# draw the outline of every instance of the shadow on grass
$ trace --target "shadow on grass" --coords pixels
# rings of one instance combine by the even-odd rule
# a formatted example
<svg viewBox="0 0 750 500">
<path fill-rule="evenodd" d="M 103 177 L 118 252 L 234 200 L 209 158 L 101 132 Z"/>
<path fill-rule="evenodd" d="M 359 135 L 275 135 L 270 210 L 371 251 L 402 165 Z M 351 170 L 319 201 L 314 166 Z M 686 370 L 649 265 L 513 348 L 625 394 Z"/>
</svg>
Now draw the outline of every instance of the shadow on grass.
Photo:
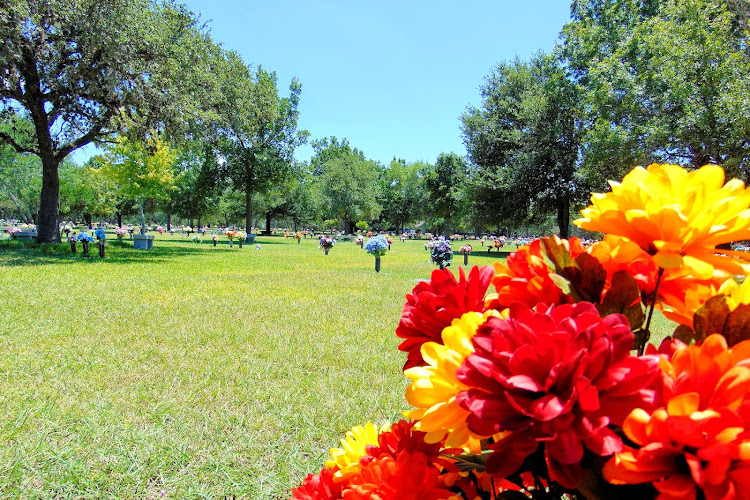
<svg viewBox="0 0 750 500">
<path fill-rule="evenodd" d="M 135 250 L 129 242 L 113 242 L 108 244 L 105 250 L 105 258 L 101 259 L 98 254 L 98 248 L 95 243 L 90 246 L 89 256 L 84 256 L 79 246 L 76 253 L 72 253 L 68 244 L 54 244 L 48 245 L 32 243 L 16 244 L 4 244 L 0 241 L 0 266 L 22 266 L 59 265 L 81 263 L 119 264 L 153 262 L 164 262 L 200 252 L 200 248 L 168 245 L 164 246 L 155 246 L 150 250 Z"/>
</svg>

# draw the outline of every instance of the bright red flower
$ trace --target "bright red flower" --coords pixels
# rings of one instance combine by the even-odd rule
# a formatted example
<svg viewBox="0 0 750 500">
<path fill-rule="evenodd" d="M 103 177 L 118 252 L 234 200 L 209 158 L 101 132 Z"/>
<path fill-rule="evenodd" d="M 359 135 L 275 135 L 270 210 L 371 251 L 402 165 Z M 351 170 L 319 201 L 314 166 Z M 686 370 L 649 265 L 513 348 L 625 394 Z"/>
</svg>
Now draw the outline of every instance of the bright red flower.
<svg viewBox="0 0 750 500">
<path fill-rule="evenodd" d="M 478 267 L 474 266 L 471 270 L 467 280 L 464 271 L 461 267 L 459 282 L 449 269 L 437 270 L 433 271 L 430 282 L 420 282 L 407 297 L 396 333 L 398 337 L 405 339 L 399 346 L 399 350 L 407 352 L 408 356 L 403 369 L 424 365 L 420 350 L 423 343 L 431 341 L 442 343 L 441 335 L 443 328 L 449 326 L 454 319 L 469 311 L 484 312 L 484 298 L 494 272 L 491 266 Z"/>
<path fill-rule="evenodd" d="M 501 263 L 495 263 L 496 274 L 491 281 L 497 291 L 497 298 L 493 301 L 492 306 L 498 309 L 506 308 L 513 303 L 519 302 L 525 304 L 529 307 L 533 307 L 540 303 L 549 305 L 574 302 L 572 298 L 566 295 L 554 282 L 550 276 L 550 270 L 545 261 L 542 251 L 541 241 L 537 239 L 527 246 L 522 247 L 507 257 L 505 266 Z M 553 238 L 567 248 L 572 259 L 585 252 L 578 238 L 571 238 L 565 241 L 553 236 Z"/>
<path fill-rule="evenodd" d="M 306 477 L 300 487 L 292 490 L 293 500 L 338 500 L 342 499 L 342 485 L 334 483 L 333 476 L 335 469 L 324 468 L 318 475 L 311 474 Z"/>
<path fill-rule="evenodd" d="M 361 470 L 359 474 L 351 478 L 343 493 L 343 500 L 446 500 L 453 497 L 453 493 L 446 489 L 440 478 L 440 471 L 432 465 L 424 454 L 418 452 L 413 454 L 403 450 L 396 458 L 388 454 L 383 454 L 367 463 L 363 460 Z"/>
<path fill-rule="evenodd" d="M 490 318 L 472 339 L 476 350 L 466 360 L 456 374 L 457 379 L 472 388 L 457 395 L 458 404 L 472 413 L 468 419 L 469 429 L 481 435 L 507 434 L 491 446 L 493 453 L 488 457 L 487 472 L 504 477 L 514 473 L 528 456 L 543 443 L 551 480 L 569 488 L 575 488 L 580 477 L 580 463 L 586 448 L 598 456 L 608 456 L 621 449 L 622 440 L 609 429 L 609 423 L 620 424 L 633 407 L 651 408 L 655 392 L 647 387 L 658 374 L 658 358 L 653 356 L 634 357 L 629 354 L 634 338 L 626 318 L 620 314 L 601 318 L 593 304 L 582 302 L 556 306 L 538 306 L 533 310 L 519 303 L 511 305 L 508 319 Z"/>
</svg>

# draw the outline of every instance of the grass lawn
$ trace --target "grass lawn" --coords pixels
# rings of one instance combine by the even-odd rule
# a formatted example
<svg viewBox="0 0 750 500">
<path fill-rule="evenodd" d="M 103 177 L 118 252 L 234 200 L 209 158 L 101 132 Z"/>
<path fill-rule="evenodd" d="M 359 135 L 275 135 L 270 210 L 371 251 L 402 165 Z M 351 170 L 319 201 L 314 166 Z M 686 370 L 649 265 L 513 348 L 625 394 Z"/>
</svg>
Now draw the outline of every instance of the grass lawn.
<svg viewBox="0 0 750 500">
<path fill-rule="evenodd" d="M 394 333 L 407 292 L 434 270 L 420 241 L 395 242 L 379 273 L 374 273 L 374 259 L 352 242 L 339 242 L 326 257 L 314 241 L 259 237 L 255 245 L 230 248 L 226 239 L 214 249 L 207 237 L 200 246 L 178 236 L 157 236 L 152 251 L 133 251 L 128 243 L 107 245 L 107 259 L 100 260 L 93 245 L 91 258 L 71 253 L 61 244 L 55 253 L 0 242 L 2 304 L 0 376 L 0 498 L 185 498 L 235 496 L 255 499 L 288 498 L 290 488 L 321 467 L 329 451 L 352 425 L 397 419 L 407 407 L 402 394 L 407 381 L 400 371 L 406 355 L 396 350 L 399 340 Z M 504 256 L 476 246 L 469 265 L 487 265 Z M 457 254 L 454 267 L 463 261 Z"/>
</svg>

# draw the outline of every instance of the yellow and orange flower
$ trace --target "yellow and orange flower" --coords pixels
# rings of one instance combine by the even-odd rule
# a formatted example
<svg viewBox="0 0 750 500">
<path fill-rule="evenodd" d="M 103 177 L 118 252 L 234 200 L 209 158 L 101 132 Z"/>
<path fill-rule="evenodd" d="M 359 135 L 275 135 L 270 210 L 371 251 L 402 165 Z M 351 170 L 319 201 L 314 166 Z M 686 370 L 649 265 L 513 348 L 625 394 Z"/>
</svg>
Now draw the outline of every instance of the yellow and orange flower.
<svg viewBox="0 0 750 500">
<path fill-rule="evenodd" d="M 729 242 L 750 239 L 750 192 L 741 180 L 733 179 L 725 184 L 724 171 L 720 166 L 708 165 L 691 172 L 677 165 L 651 164 L 647 169 L 637 167 L 623 178 L 622 183 L 611 181 L 612 191 L 606 194 L 596 193 L 591 196 L 592 204 L 582 211 L 583 217 L 573 222 L 583 229 L 622 236 L 634 242 L 654 257 L 655 262 L 664 269 L 682 268 L 685 273 L 699 279 L 711 279 L 715 269 L 722 269 L 733 274 L 747 274 L 750 270 L 747 254 L 728 250 L 716 250 L 717 246 Z"/>
<path fill-rule="evenodd" d="M 341 440 L 342 448 L 336 448 L 329 450 L 332 460 L 326 461 L 325 465 L 328 469 L 338 467 L 339 469 L 334 475 L 334 481 L 339 482 L 360 472 L 360 459 L 367 455 L 367 446 L 378 446 L 378 437 L 380 433 L 385 431 L 391 426 L 388 424 L 384 425 L 379 431 L 372 422 L 367 422 L 364 426 L 360 425 L 354 427 L 346 433 L 346 438 Z"/>
<path fill-rule="evenodd" d="M 407 401 L 417 409 L 404 412 L 405 417 L 416 420 L 415 430 L 426 432 L 425 442 L 434 443 L 446 438 L 446 446 L 450 448 L 466 448 L 477 453 L 481 448 L 479 440 L 487 436 L 479 436 L 469 431 L 466 420 L 470 412 L 458 406 L 455 399 L 457 394 L 469 388 L 455 379 L 456 371 L 464 361 L 474 350 L 471 340 L 488 317 L 500 317 L 499 313 L 492 309 L 483 314 L 476 312 L 467 312 L 442 331 L 442 344 L 435 342 L 428 342 L 422 345 L 422 356 L 427 365 L 407 369 L 404 374 L 413 381 L 405 393 Z"/>
<path fill-rule="evenodd" d="M 664 500 L 696 499 L 699 488 L 707 500 L 746 498 L 750 481 L 750 367 L 750 341 L 741 342 L 730 349 L 721 335 L 710 335 L 701 346 L 680 346 L 669 359 L 663 358 L 660 364 L 663 374 L 663 406 L 650 413 L 640 409 L 633 410 L 623 423 L 623 432 L 640 448 L 626 448 L 608 461 L 603 470 L 604 478 L 614 484 L 652 483 Z"/>
</svg>

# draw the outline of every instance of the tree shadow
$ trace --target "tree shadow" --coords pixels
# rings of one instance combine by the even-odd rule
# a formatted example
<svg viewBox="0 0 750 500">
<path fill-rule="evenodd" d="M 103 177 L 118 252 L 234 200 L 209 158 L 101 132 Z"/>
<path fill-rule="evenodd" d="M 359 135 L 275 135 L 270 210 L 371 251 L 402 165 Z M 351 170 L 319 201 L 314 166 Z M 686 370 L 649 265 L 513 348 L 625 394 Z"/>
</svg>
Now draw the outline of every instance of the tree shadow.
<svg viewBox="0 0 750 500">
<path fill-rule="evenodd" d="M 40 245 L 8 246 L 0 246 L 0 265 L 11 267 L 76 264 L 85 263 L 105 265 L 152 262 L 165 262 L 201 252 L 200 248 L 195 248 L 182 246 L 162 245 L 155 246 L 150 250 L 136 250 L 127 242 L 114 242 L 105 247 L 105 259 L 99 257 L 97 244 L 91 244 L 88 256 L 84 256 L 79 245 L 76 253 L 72 253 L 66 245 L 66 252 L 57 245 L 50 246 Z"/>
</svg>

